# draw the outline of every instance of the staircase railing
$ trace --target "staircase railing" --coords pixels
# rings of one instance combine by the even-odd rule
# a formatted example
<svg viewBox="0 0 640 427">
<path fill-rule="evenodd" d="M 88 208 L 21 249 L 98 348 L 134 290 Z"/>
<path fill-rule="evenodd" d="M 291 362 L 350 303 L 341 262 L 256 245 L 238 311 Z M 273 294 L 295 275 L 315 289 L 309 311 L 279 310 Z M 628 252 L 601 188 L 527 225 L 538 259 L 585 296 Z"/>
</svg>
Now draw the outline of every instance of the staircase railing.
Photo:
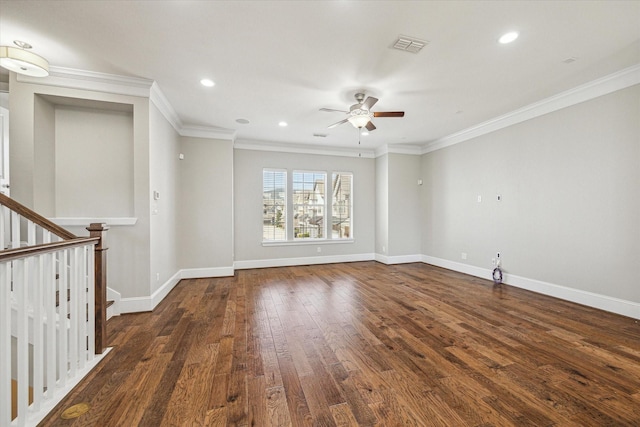
<svg viewBox="0 0 640 427">
<path fill-rule="evenodd" d="M 102 224 L 92 224 L 89 228 L 91 237 L 78 237 L 6 196 L 0 193 L 0 243 L 5 250 L 0 250 L 0 425 L 26 425 L 33 422 L 32 414 L 40 414 L 44 406 L 49 406 L 68 390 L 70 384 L 77 382 L 97 355 L 104 351 L 106 340 L 106 266 L 104 235 L 107 228 Z"/>
</svg>

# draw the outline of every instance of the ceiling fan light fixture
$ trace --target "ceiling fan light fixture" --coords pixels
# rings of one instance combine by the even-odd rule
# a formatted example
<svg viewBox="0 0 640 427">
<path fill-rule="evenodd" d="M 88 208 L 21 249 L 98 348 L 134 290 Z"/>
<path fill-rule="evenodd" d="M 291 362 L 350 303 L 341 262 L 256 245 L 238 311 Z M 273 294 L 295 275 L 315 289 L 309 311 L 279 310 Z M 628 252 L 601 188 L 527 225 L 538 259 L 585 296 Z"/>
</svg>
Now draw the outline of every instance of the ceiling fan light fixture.
<svg viewBox="0 0 640 427">
<path fill-rule="evenodd" d="M 368 114 L 355 114 L 357 115 L 352 115 L 348 117 L 348 121 L 355 127 L 359 129 L 367 125 L 371 119 L 370 115 Z"/>
<path fill-rule="evenodd" d="M 15 43 L 21 47 L 4 46 L 0 46 L 0 66 L 11 71 L 21 74 L 34 77 L 45 77 L 49 75 L 49 62 L 44 58 L 27 50 L 31 46 L 22 42 L 16 41 Z"/>
</svg>

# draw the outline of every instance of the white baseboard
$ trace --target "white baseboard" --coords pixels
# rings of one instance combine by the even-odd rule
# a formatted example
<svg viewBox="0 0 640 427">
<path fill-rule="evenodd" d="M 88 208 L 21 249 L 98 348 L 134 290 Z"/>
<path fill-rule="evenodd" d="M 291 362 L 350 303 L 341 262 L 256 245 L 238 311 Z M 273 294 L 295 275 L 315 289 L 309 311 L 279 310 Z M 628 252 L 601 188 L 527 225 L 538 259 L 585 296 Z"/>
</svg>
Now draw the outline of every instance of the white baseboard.
<svg viewBox="0 0 640 427">
<path fill-rule="evenodd" d="M 375 253 L 375 260 L 381 263 L 389 265 L 396 264 L 422 262 L 422 255 L 411 255 L 389 256 Z"/>
<path fill-rule="evenodd" d="M 106 317 L 108 321 L 111 317 L 120 315 L 120 308 L 121 294 L 113 289 L 108 287 L 107 288 L 107 301 L 114 301 L 114 304 L 107 308 L 107 312 Z"/>
<path fill-rule="evenodd" d="M 200 268 L 184 269 L 180 270 L 181 274 L 181 279 L 205 278 L 206 277 L 226 277 L 234 275 L 234 267 L 218 267 L 216 268 Z"/>
<path fill-rule="evenodd" d="M 144 297 L 120 298 L 119 313 L 129 313 L 151 311 L 165 298 L 181 279 L 186 279 L 206 277 L 222 277 L 233 276 L 235 269 L 245 269 L 324 264 L 347 262 L 367 261 L 374 260 L 388 265 L 406 263 L 421 262 L 489 280 L 492 280 L 492 270 L 426 255 L 387 256 L 381 254 L 367 253 L 363 254 L 341 255 L 315 257 L 283 258 L 276 259 L 236 261 L 232 267 L 184 269 L 179 271 L 150 296 Z M 640 319 L 640 303 L 634 302 L 528 278 L 515 275 L 504 272 L 503 283 L 513 286 L 561 299 L 604 310 L 636 319 Z"/>
<path fill-rule="evenodd" d="M 459 272 L 477 277 L 483 278 L 488 280 L 492 280 L 492 270 L 487 269 L 466 264 L 448 260 L 424 255 L 422 255 L 422 262 L 432 265 Z"/>
<path fill-rule="evenodd" d="M 366 261 L 375 260 L 375 254 L 369 253 L 363 254 L 338 255 L 311 257 L 287 258 L 270 259 L 258 260 L 252 260 L 236 261 L 234 264 L 235 269 L 249 269 L 258 268 L 281 267 L 287 266 L 310 265 L 349 262 Z"/>
<path fill-rule="evenodd" d="M 541 281 L 511 274 L 505 272 L 503 278 L 503 283 L 516 287 L 595 308 L 622 315 L 636 319 L 640 319 L 640 303 L 635 302 L 595 293 Z M 423 255 L 422 260 L 425 263 L 445 268 L 451 270 L 490 280 L 492 280 L 492 270 L 473 266 L 439 258 Z"/>
<path fill-rule="evenodd" d="M 159 304 L 182 279 L 187 279 L 207 277 L 220 277 L 233 276 L 234 272 L 233 267 L 220 267 L 218 268 L 204 268 L 182 269 L 177 272 L 150 296 L 140 297 L 121 298 L 119 311 L 122 313 L 131 313 L 151 311 Z"/>
</svg>

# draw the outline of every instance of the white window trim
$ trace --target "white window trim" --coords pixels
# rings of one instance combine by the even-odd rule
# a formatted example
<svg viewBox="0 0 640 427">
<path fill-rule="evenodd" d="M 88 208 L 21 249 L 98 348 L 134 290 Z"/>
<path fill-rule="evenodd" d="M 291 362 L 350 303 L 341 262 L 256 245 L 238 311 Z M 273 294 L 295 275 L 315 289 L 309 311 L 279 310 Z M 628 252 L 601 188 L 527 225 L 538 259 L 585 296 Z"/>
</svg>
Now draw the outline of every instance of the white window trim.
<svg viewBox="0 0 640 427">
<path fill-rule="evenodd" d="M 334 244 L 351 244 L 355 243 L 353 228 L 353 220 L 354 202 L 353 198 L 354 184 L 354 173 L 350 171 L 320 170 L 311 170 L 280 168 L 265 168 L 261 170 L 271 172 L 284 172 L 286 176 L 285 198 L 286 212 L 285 240 L 262 240 L 261 244 L 263 247 L 288 246 L 325 245 Z M 324 228 L 324 238 L 294 238 L 293 213 L 293 177 L 293 173 L 313 173 L 325 175 L 325 200 L 324 209 L 325 213 Z M 351 175 L 351 193 L 352 197 L 350 206 L 351 229 L 349 238 L 332 238 L 332 231 L 328 224 L 332 222 L 333 197 L 332 190 L 334 173 Z"/>
<path fill-rule="evenodd" d="M 285 229 L 285 236 L 284 240 L 264 240 L 264 229 L 262 229 L 262 242 L 265 243 L 287 242 L 290 235 L 289 233 L 288 224 L 289 223 L 288 214 L 290 211 L 290 207 L 288 206 L 289 192 L 289 183 L 290 175 L 288 169 L 276 168 L 262 168 L 262 179 L 263 191 L 264 189 L 264 172 L 281 172 L 285 173 Z M 263 212 L 261 211 L 260 217 L 263 218 Z"/>
<path fill-rule="evenodd" d="M 333 232 L 330 229 L 331 236 L 327 236 L 335 241 L 350 240 L 354 239 L 353 215 L 354 205 L 353 199 L 354 189 L 354 176 L 353 172 L 343 171 L 331 171 L 331 188 L 333 188 L 333 174 L 349 175 L 351 176 L 350 203 L 350 210 L 349 214 L 350 222 L 350 238 L 339 238 L 333 239 L 332 237 Z M 329 207 L 331 211 L 330 218 L 332 225 L 333 221 L 333 189 L 330 193 L 330 198 L 326 199 L 331 203 Z"/>
<path fill-rule="evenodd" d="M 291 219 L 289 222 L 291 225 L 291 241 L 297 242 L 314 241 L 328 240 L 329 238 L 327 234 L 327 207 L 328 203 L 327 192 L 327 187 L 328 172 L 326 171 L 293 169 L 291 172 L 291 178 L 290 182 L 292 191 L 288 192 L 287 196 L 290 192 L 291 207 L 289 211 L 291 215 Z M 316 174 L 324 176 L 324 204 L 323 208 L 324 212 L 322 232 L 325 237 L 319 238 L 301 238 L 295 237 L 295 232 L 293 224 L 294 207 L 293 196 L 294 198 L 293 183 L 293 177 L 295 173 L 302 174 Z"/>
</svg>

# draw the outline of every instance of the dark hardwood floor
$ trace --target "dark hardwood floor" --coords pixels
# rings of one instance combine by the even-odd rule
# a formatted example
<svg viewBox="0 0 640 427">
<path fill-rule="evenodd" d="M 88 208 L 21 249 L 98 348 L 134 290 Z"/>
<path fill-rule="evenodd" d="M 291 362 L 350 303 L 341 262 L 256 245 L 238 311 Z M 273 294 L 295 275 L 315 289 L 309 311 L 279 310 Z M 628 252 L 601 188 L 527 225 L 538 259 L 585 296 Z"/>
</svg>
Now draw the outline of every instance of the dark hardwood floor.
<svg viewBox="0 0 640 427">
<path fill-rule="evenodd" d="M 153 312 L 115 317 L 107 325 L 112 352 L 41 425 L 46 426 L 200 426 L 209 425 L 286 426 L 291 425 L 360 426 L 640 426 L 640 325 L 633 319 L 620 316 L 422 264 L 387 266 L 374 262 L 355 263 L 237 271 L 234 278 L 183 280 Z M 76 419 L 64 420 L 59 417 L 64 409 L 79 402 L 90 403 L 90 411 Z"/>
</svg>

